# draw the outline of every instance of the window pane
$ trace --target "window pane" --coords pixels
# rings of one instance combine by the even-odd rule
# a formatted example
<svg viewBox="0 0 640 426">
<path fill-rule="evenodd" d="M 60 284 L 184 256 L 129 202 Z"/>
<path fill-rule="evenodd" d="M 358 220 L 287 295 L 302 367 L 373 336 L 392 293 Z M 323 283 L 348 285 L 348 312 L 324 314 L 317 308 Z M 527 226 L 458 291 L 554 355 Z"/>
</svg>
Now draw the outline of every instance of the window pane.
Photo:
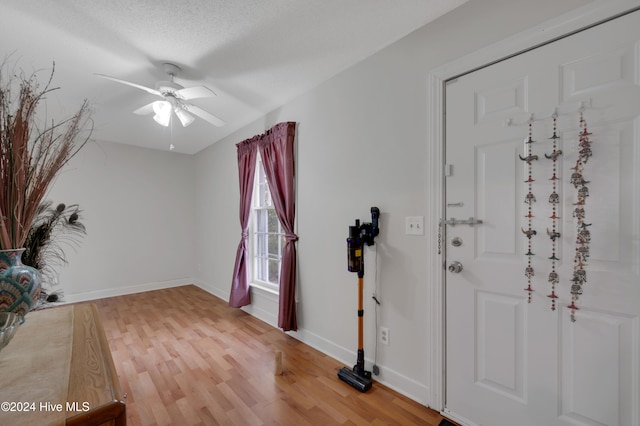
<svg viewBox="0 0 640 426">
<path fill-rule="evenodd" d="M 268 281 L 274 284 L 279 284 L 279 276 L 280 262 L 275 260 L 269 260 L 269 279 Z"/>
<path fill-rule="evenodd" d="M 257 234 L 256 237 L 256 254 L 254 254 L 258 257 L 267 257 L 268 252 L 267 251 L 268 244 L 267 238 L 267 234 Z"/>
<path fill-rule="evenodd" d="M 271 258 L 275 257 L 279 258 L 280 256 L 280 249 L 279 242 L 280 236 L 276 234 L 268 234 L 268 252 Z"/>
<path fill-rule="evenodd" d="M 258 198 L 257 203 L 257 207 L 264 207 L 267 205 L 266 196 L 268 189 L 267 189 L 265 184 L 263 183 L 259 183 L 256 189 L 257 191 Z"/>
<path fill-rule="evenodd" d="M 256 224 L 255 232 L 258 233 L 262 233 L 267 232 L 267 212 L 264 210 L 256 210 L 255 212 L 256 222 L 255 226 Z"/>
<path fill-rule="evenodd" d="M 271 207 L 272 203 L 270 191 L 268 187 L 268 185 L 265 180 L 263 185 L 262 187 L 264 194 L 264 204 L 262 204 L 266 207 Z"/>
<path fill-rule="evenodd" d="M 259 280 L 263 281 L 267 281 L 268 276 L 267 271 L 268 271 L 267 267 L 268 265 L 267 260 L 263 258 L 259 258 L 256 263 L 257 265 L 257 269 L 256 278 Z"/>
<path fill-rule="evenodd" d="M 269 209 L 268 212 L 268 232 L 271 233 L 278 233 L 279 231 L 279 222 L 275 209 Z"/>
<path fill-rule="evenodd" d="M 264 206 L 264 198 L 263 194 L 262 185 L 258 184 L 255 189 L 254 198 L 256 200 L 255 205 L 256 207 L 260 207 Z"/>
</svg>

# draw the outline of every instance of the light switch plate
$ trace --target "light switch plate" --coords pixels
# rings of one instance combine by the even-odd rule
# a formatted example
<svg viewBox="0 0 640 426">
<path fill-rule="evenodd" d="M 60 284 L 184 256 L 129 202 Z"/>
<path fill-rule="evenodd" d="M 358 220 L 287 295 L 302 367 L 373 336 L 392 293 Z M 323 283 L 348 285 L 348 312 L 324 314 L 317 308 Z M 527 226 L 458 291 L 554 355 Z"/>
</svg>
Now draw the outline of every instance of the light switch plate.
<svg viewBox="0 0 640 426">
<path fill-rule="evenodd" d="M 406 217 L 405 224 L 405 235 L 424 235 L 424 216 L 412 216 Z"/>
</svg>

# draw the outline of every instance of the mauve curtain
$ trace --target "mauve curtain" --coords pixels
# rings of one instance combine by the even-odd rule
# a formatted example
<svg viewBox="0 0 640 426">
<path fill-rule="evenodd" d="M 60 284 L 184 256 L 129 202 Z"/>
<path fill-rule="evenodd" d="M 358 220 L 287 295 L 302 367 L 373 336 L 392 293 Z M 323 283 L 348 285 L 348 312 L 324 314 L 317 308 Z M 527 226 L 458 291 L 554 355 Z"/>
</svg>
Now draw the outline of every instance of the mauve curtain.
<svg viewBox="0 0 640 426">
<path fill-rule="evenodd" d="M 261 136 L 255 136 L 237 144 L 238 167 L 239 171 L 240 197 L 240 209 L 239 214 L 242 233 L 240 242 L 237 251 L 229 300 L 229 306 L 238 308 L 247 305 L 251 303 L 248 273 L 248 249 L 247 245 L 248 235 L 248 228 L 251 210 L 251 205 L 256 164 L 256 159 L 258 147 L 257 144 Z"/>
<path fill-rule="evenodd" d="M 276 212 L 285 234 L 285 245 L 282 252 L 282 258 L 279 287 L 279 303 L 278 326 L 285 331 L 297 330 L 297 323 L 295 303 L 296 271 L 296 253 L 295 242 L 299 239 L 294 232 L 295 204 L 294 171 L 294 152 L 295 122 L 284 122 L 276 125 L 268 131 L 258 144 L 267 181 Z"/>
</svg>

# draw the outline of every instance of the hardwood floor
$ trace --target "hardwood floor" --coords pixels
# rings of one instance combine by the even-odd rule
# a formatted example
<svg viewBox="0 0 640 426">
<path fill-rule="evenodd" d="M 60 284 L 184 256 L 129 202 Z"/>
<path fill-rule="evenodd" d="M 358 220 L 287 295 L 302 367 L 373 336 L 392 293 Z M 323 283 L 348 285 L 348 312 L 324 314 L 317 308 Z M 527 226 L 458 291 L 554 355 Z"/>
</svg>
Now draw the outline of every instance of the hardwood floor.
<svg viewBox="0 0 640 426">
<path fill-rule="evenodd" d="M 337 372 L 342 364 L 238 309 L 229 308 L 225 302 L 195 286 L 181 287 L 103 299 L 95 301 L 112 353 L 126 401 L 128 425 L 429 425 L 438 425 L 442 418 L 439 414 L 377 383 L 366 393 L 360 393 L 337 378 Z M 275 374 L 277 352 L 282 352 L 282 375 Z"/>
</svg>

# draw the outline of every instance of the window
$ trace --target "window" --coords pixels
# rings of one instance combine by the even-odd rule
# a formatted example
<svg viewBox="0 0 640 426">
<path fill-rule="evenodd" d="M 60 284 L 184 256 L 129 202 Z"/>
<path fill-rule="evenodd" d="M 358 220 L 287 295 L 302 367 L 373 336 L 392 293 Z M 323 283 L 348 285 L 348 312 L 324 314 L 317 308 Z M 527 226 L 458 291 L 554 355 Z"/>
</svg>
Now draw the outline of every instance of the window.
<svg viewBox="0 0 640 426">
<path fill-rule="evenodd" d="M 250 252 L 250 256 L 252 260 L 252 274 L 253 282 L 277 289 L 279 285 L 282 253 L 285 241 L 283 232 L 273 204 L 260 155 L 258 153 L 257 160 L 256 173 L 252 204 L 252 215 L 251 230 L 252 242 Z"/>
</svg>

